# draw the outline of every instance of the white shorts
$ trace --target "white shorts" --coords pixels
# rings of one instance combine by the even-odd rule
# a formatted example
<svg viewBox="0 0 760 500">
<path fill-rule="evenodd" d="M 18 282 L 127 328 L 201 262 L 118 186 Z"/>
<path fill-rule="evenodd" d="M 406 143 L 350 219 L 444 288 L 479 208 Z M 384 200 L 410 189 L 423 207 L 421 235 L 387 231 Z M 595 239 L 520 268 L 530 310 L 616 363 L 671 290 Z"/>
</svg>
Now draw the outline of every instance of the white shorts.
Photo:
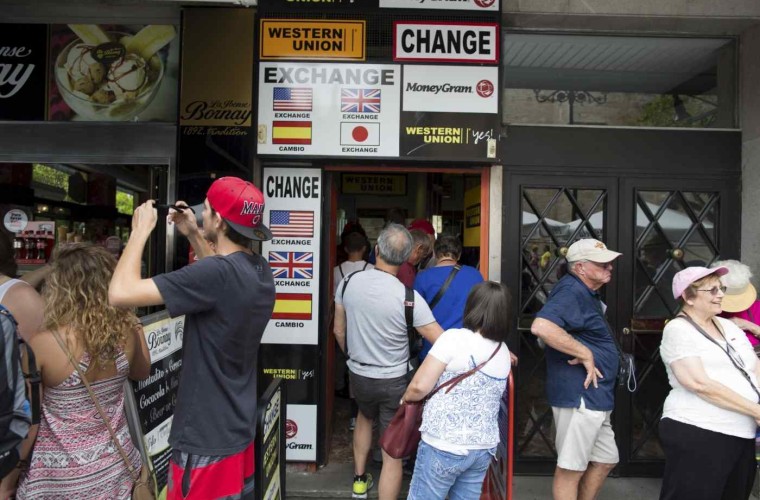
<svg viewBox="0 0 760 500">
<path fill-rule="evenodd" d="M 575 471 L 586 471 L 589 462 L 595 462 L 607 464 L 616 464 L 620 460 L 613 431 L 610 423 L 611 411 L 597 411 L 587 409 L 582 398 L 580 408 L 568 408 L 552 407 L 556 430 L 556 438 L 555 442 L 558 455 L 557 466 L 563 469 Z"/>
</svg>

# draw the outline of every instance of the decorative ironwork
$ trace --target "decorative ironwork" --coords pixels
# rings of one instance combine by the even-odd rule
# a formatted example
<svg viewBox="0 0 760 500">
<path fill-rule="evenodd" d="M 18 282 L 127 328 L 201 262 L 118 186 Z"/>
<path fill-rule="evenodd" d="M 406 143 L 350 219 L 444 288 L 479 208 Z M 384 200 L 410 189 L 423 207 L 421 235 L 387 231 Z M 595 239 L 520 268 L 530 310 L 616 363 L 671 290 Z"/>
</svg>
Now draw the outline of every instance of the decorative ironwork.
<svg viewBox="0 0 760 500">
<path fill-rule="evenodd" d="M 568 103 L 569 111 L 569 124 L 574 124 L 574 104 L 583 105 L 589 104 L 602 105 L 607 102 L 607 94 L 603 93 L 595 94 L 588 91 L 564 90 L 545 91 L 541 89 L 534 89 L 535 100 L 540 103 Z"/>
</svg>

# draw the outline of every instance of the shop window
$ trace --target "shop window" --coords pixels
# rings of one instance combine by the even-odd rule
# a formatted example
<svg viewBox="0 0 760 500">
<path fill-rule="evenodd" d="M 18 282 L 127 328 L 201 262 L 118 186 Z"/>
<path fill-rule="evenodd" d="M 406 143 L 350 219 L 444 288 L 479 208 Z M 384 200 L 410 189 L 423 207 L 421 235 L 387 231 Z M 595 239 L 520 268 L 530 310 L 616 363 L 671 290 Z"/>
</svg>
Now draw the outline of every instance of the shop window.
<svg viewBox="0 0 760 500">
<path fill-rule="evenodd" d="M 121 214 L 127 215 L 131 216 L 134 212 L 135 205 L 136 193 L 135 192 L 126 190 L 122 188 L 117 188 L 116 193 L 116 205 L 117 211 Z"/>
<path fill-rule="evenodd" d="M 736 128 L 736 52 L 734 40 L 727 38 L 688 38 L 557 35 L 506 33 L 503 38 L 504 88 L 502 104 L 503 120 L 506 124 L 535 124 L 652 127 Z"/>
</svg>

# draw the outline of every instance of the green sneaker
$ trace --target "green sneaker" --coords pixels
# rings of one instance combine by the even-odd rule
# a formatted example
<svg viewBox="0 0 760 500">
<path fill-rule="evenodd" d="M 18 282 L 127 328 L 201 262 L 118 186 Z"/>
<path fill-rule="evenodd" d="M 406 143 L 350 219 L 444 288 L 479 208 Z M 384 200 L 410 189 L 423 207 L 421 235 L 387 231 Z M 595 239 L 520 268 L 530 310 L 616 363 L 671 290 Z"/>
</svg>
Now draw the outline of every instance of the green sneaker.
<svg viewBox="0 0 760 500">
<path fill-rule="evenodd" d="M 365 473 L 363 480 L 360 476 L 354 476 L 352 495 L 352 498 L 361 499 L 366 499 L 368 490 L 372 488 L 373 484 L 373 479 L 371 473 Z"/>
</svg>

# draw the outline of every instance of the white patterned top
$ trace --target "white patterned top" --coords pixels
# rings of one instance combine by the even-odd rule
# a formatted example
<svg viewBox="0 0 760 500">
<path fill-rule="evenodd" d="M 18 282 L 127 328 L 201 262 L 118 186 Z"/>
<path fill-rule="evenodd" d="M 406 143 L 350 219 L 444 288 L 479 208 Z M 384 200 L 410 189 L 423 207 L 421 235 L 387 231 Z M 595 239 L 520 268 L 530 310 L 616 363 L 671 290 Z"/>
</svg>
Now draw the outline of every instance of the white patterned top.
<svg viewBox="0 0 760 500">
<path fill-rule="evenodd" d="M 447 394 L 447 387 L 436 393 L 426 404 L 423 413 L 422 440 L 435 448 L 455 454 L 465 454 L 472 449 L 491 449 L 499 443 L 498 417 L 500 402 L 505 389 L 511 363 L 508 348 L 503 344 L 497 355 L 479 371 L 461 381 Z M 447 365 L 435 387 L 473 368 L 489 358 L 498 345 L 495 341 L 483 338 L 480 334 L 467 329 L 450 329 L 443 333 L 434 344 L 429 354 Z"/>
</svg>

